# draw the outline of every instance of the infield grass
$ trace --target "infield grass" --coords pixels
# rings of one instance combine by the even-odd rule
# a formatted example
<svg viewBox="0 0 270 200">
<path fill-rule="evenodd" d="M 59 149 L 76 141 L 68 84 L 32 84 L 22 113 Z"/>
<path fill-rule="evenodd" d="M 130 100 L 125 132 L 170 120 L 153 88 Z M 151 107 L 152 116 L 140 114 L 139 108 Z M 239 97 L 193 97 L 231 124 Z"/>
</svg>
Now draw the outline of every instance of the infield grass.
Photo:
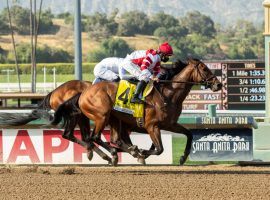
<svg viewBox="0 0 270 200">
<path fill-rule="evenodd" d="M 70 80 L 74 80 L 75 79 L 75 75 L 73 74 L 57 74 L 56 77 L 56 82 L 60 82 L 63 83 Z M 21 83 L 30 83 L 31 81 L 31 75 L 29 74 L 22 74 L 20 75 Z M 83 76 L 83 80 L 87 81 L 91 81 L 94 79 L 94 75 L 92 74 L 88 74 L 84 73 Z M 13 74 L 12 73 L 9 77 L 9 83 L 17 83 L 17 75 Z M 5 74 L 0 74 L 0 83 L 7 83 L 7 75 Z M 43 83 L 44 81 L 44 75 L 42 74 L 37 74 L 37 83 Z M 51 74 L 46 74 L 46 82 L 53 82 L 53 75 Z"/>
</svg>

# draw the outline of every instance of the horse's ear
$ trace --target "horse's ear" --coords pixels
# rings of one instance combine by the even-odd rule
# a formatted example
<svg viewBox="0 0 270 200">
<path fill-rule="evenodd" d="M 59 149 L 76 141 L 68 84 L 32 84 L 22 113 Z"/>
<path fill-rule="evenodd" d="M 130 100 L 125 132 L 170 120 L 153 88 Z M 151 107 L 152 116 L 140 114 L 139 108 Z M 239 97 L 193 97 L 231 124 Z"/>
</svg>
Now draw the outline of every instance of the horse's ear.
<svg viewBox="0 0 270 200">
<path fill-rule="evenodd" d="M 183 60 L 177 59 L 177 61 L 175 63 L 175 67 L 182 66 L 186 66 L 187 64 L 188 63 L 181 61 Z"/>
<path fill-rule="evenodd" d="M 192 63 L 193 58 L 192 57 L 191 55 L 188 55 L 186 59 L 186 61 L 188 64 Z"/>
<path fill-rule="evenodd" d="M 181 61 L 183 60 L 177 59 L 176 62 L 173 63 L 173 68 L 175 69 L 179 69 L 180 71 L 188 65 L 188 63 L 186 62 Z"/>
<path fill-rule="evenodd" d="M 187 62 L 190 64 L 191 63 L 195 64 L 194 63 L 200 62 L 200 59 L 191 57 L 192 56 L 188 56 L 187 58 Z"/>
</svg>

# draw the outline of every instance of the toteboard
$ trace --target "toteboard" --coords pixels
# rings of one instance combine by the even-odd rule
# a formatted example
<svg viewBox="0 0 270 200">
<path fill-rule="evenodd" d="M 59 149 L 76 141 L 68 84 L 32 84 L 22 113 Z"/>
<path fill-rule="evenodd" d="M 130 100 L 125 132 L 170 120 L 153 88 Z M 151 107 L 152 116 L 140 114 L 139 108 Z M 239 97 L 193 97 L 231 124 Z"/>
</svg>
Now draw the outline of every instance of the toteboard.
<svg viewBox="0 0 270 200">
<path fill-rule="evenodd" d="M 206 110 L 209 104 L 217 104 L 217 110 L 265 110 L 265 64 L 263 61 L 253 60 L 242 60 L 240 61 L 220 61 L 214 62 L 206 61 L 205 63 L 212 71 L 218 78 L 224 86 L 222 90 L 217 92 L 213 92 L 209 89 L 204 90 L 198 89 L 193 89 L 187 97 L 183 104 L 183 110 Z"/>
</svg>

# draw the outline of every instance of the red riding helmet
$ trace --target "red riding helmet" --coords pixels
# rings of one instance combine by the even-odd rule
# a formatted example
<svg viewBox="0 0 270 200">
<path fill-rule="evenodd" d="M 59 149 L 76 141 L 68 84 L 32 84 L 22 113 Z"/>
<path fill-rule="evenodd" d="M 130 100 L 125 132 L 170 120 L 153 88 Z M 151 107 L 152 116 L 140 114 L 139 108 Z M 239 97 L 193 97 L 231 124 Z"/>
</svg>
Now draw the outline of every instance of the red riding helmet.
<svg viewBox="0 0 270 200">
<path fill-rule="evenodd" d="M 166 43 L 161 44 L 158 49 L 160 52 L 168 56 L 169 56 L 173 55 L 173 51 L 172 47 L 167 43 L 169 42 L 164 42 Z"/>
</svg>

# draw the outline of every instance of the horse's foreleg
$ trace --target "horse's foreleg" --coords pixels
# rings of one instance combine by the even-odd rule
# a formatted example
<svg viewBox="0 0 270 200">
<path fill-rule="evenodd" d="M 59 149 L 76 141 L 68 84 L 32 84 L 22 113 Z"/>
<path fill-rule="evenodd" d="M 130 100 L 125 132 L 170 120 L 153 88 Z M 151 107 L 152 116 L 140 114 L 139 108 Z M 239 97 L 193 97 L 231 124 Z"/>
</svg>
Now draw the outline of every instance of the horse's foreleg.
<svg viewBox="0 0 270 200">
<path fill-rule="evenodd" d="M 192 141 L 193 137 L 191 132 L 187 129 L 181 125 L 177 123 L 175 124 L 173 124 L 168 127 L 169 128 L 163 129 L 165 130 L 180 134 L 184 134 L 187 138 L 187 142 L 186 145 L 184 152 L 184 154 L 185 155 L 181 156 L 179 163 L 180 161 L 180 165 L 183 165 L 186 161 L 188 156 L 189 156 L 191 149 Z"/>
<path fill-rule="evenodd" d="M 156 147 L 155 146 L 153 142 L 151 146 L 149 149 L 149 151 L 155 150 Z M 144 157 L 145 159 L 149 157 L 151 155 L 145 155 Z M 141 153 L 144 151 L 146 151 L 141 149 L 140 152 Z"/>
<path fill-rule="evenodd" d="M 162 143 L 160 130 L 158 126 L 152 126 L 147 128 L 147 131 L 149 134 L 153 143 L 150 149 L 148 150 L 140 150 L 141 154 L 143 154 L 145 157 L 146 158 L 150 156 L 151 155 L 160 155 L 163 151 L 164 149 Z"/>
</svg>

